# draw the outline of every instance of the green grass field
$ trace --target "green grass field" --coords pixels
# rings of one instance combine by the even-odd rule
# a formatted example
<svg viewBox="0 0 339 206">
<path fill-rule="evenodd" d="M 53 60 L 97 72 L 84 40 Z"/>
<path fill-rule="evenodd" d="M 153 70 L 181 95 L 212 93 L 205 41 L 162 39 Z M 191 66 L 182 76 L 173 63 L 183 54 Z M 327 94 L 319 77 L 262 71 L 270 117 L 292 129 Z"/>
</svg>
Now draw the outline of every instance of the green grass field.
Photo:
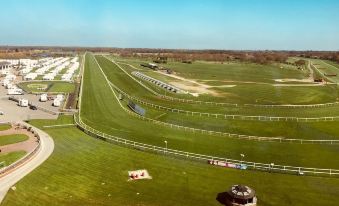
<svg viewBox="0 0 339 206">
<path fill-rule="evenodd" d="M 7 124 L 0 124 L 0 131 L 2 131 L 7 130 L 11 128 L 11 125 Z"/>
<path fill-rule="evenodd" d="M 244 184 L 256 189 L 259 205 L 314 205 L 336 205 L 339 189 L 339 179 L 334 177 L 296 176 L 298 175 L 230 169 L 212 166 L 202 162 L 196 162 L 183 158 L 182 159 L 122 147 L 91 137 L 75 127 L 44 128 L 43 126 L 74 123 L 71 116 L 61 116 L 56 120 L 32 120 L 30 123 L 44 130 L 52 136 L 55 142 L 55 149 L 49 160 L 18 183 L 15 191 L 10 190 L 3 203 L 5 205 L 150 205 L 220 205 L 215 199 L 218 193 L 226 191 L 232 184 Z M 124 111 L 121 107 L 127 107 L 127 99 L 120 102 L 104 77 L 131 95 L 152 103 L 192 111 L 241 114 L 246 115 L 274 115 L 311 117 L 339 115 L 338 106 L 315 108 L 300 108 L 296 109 L 280 108 L 229 107 L 174 102 L 156 97 L 130 78 L 111 62 L 102 56 L 96 56 L 87 53 L 83 81 L 83 93 L 81 101 L 81 118 L 84 123 L 102 132 L 138 142 L 164 147 L 164 141 L 168 141 L 168 148 L 228 158 L 240 159 L 240 154 L 245 154 L 244 161 L 251 161 L 296 166 L 339 169 L 339 163 L 336 158 L 339 150 L 339 145 L 319 144 L 305 144 L 242 140 L 185 131 L 158 125 L 137 118 Z M 146 110 L 146 116 L 164 122 L 210 130 L 252 135 L 277 137 L 281 136 L 299 139 L 339 139 L 338 121 L 305 123 L 299 122 L 270 122 L 217 119 L 167 112 L 142 105 Z M 194 74 L 194 78 L 202 80 L 212 77 L 221 82 L 223 76 L 241 81 L 251 79 L 264 85 L 274 83 L 273 78 L 304 78 L 304 72 L 282 65 L 268 65 L 264 66 L 249 64 L 242 65 L 237 62 L 230 63 L 229 65 L 203 62 L 195 62 L 191 65 L 171 62 L 169 64 L 179 74 L 186 77 Z M 278 104 L 290 102 L 308 104 L 335 100 L 338 90 L 335 86 L 315 87 L 298 87 L 284 91 L 268 90 L 264 87 L 256 90 L 256 94 L 251 94 L 251 86 L 244 83 L 245 88 L 241 92 L 248 97 L 238 98 L 236 102 L 245 103 L 256 96 L 262 96 Z M 153 179 L 133 182 L 128 181 L 127 171 L 147 168 Z M 125 62 L 138 67 L 140 60 L 118 58 L 119 62 Z M 198 99 L 217 99 L 207 95 Z M 126 71 L 130 72 L 134 70 L 125 65 Z M 240 89 L 233 93 L 240 94 Z M 258 87 L 252 87 L 252 91 Z"/>
<path fill-rule="evenodd" d="M 11 144 L 12 144 L 25 141 L 28 140 L 29 137 L 26 135 L 20 134 L 16 134 L 14 135 L 10 135 L 0 136 L 0 146 Z"/>
<path fill-rule="evenodd" d="M 330 61 L 327 61 L 319 59 L 312 59 L 310 60 L 314 65 L 322 74 L 325 78 L 330 80 L 330 81 L 335 83 L 339 83 L 339 69 L 338 64 L 335 63 Z M 336 75 L 334 76 L 328 76 L 330 75 Z"/>
<path fill-rule="evenodd" d="M 301 82 L 278 82 L 274 80 L 283 79 L 297 79 L 301 80 L 307 77 L 309 74 L 308 70 L 300 70 L 293 68 L 282 68 L 276 65 L 268 65 L 264 66 L 254 64 L 233 62 L 226 65 L 222 64 L 216 64 L 201 62 L 191 64 L 175 63 L 171 62 L 162 66 L 173 69 L 177 75 L 211 86 L 218 86 L 211 89 L 219 95 L 214 96 L 202 94 L 198 97 L 194 97 L 190 95 L 174 95 L 167 91 L 166 95 L 177 96 L 181 98 L 189 98 L 197 100 L 222 102 L 259 104 L 316 104 L 320 103 L 333 102 L 338 100 L 338 87 L 334 85 L 320 86 L 307 86 L 310 83 L 303 83 L 305 86 L 300 86 Z M 121 61 L 121 59 L 117 59 L 125 70 L 131 72 L 137 70 L 123 63 L 129 64 L 146 74 L 153 77 L 166 82 L 178 82 L 178 80 L 165 76 L 142 67 L 138 64 L 129 59 L 125 59 L 125 61 Z M 165 94 L 164 90 L 150 83 L 145 83 L 150 87 L 160 93 Z M 223 85 L 236 85 L 233 87 L 219 87 Z M 287 86 L 281 86 L 276 84 L 289 85 Z M 210 79 L 207 74 L 212 77 Z"/>
<path fill-rule="evenodd" d="M 74 91 L 75 87 L 76 86 L 72 83 L 67 82 L 49 81 L 40 81 L 42 82 L 36 81 L 38 82 L 25 82 L 20 84 L 20 85 L 25 91 L 32 92 L 37 92 L 41 93 L 41 92 L 66 93 L 71 93 Z M 44 89 L 39 89 L 39 87 L 42 88 L 46 88 Z"/>
<path fill-rule="evenodd" d="M 5 154 L 0 154 L 0 162 L 4 162 L 4 165 L 2 166 L 6 166 L 9 165 L 22 157 L 27 153 L 24 151 L 14 151 L 16 152 L 12 152 Z M 1 169 L 1 164 L 0 167 Z"/>
<path fill-rule="evenodd" d="M 190 95 L 175 95 L 168 91 L 165 95 L 176 96 L 183 98 L 188 98 L 198 100 L 238 103 L 243 104 L 249 103 L 256 104 L 315 104 L 320 103 L 333 102 L 338 100 L 338 91 L 337 86 L 333 85 L 323 86 L 301 87 L 298 86 L 294 87 L 277 87 L 265 84 L 246 84 L 242 83 L 232 88 L 216 88 L 216 91 L 219 91 L 225 94 L 226 96 L 222 98 L 211 97 L 210 95 L 201 95 L 198 99 Z M 143 88 L 114 65 L 103 59 L 101 64 L 105 65 L 108 64 L 110 69 L 103 66 L 103 68 L 108 75 L 110 80 L 117 86 L 123 89 L 128 94 L 142 98 L 147 98 L 148 102 L 153 102 L 154 96 L 145 89 Z M 154 90 L 161 94 L 165 94 L 165 90 L 161 89 L 153 84 L 143 81 L 142 82 Z M 201 107 L 201 105 L 197 105 L 194 109 L 200 108 L 204 109 L 208 109 L 209 112 L 221 108 L 219 107 Z M 129 72 L 135 71 L 127 68 L 129 66 L 123 65 L 121 66 Z M 320 109 L 311 108 L 310 113 Z M 155 100 L 160 105 L 166 102 L 159 102 L 159 100 Z M 184 107 L 180 104 L 176 104 L 175 107 Z M 252 113 L 258 110 L 250 110 Z M 192 109 L 192 104 L 188 106 Z M 336 109 L 332 110 L 336 112 Z M 303 111 L 302 114 L 306 114 Z"/>
<path fill-rule="evenodd" d="M 339 167 L 338 163 L 330 157 L 336 154 L 338 146 L 332 145 L 316 145 L 304 144 L 306 145 L 284 143 L 262 142 L 257 142 L 242 140 L 231 139 L 224 137 L 212 136 L 195 133 L 187 132 L 157 125 L 137 119 L 129 115 L 122 110 L 118 104 L 103 76 L 95 62 L 93 57 L 88 55 L 86 63 L 85 79 L 82 110 L 82 118 L 85 123 L 101 131 L 133 140 L 149 144 L 160 146 L 164 146 L 163 140 L 168 140 L 170 148 L 181 150 L 238 159 L 241 152 L 248 154 L 247 160 L 251 161 L 268 162 L 274 162 L 277 164 L 283 164 L 298 165 L 314 167 Z M 275 132 L 263 122 L 259 128 L 257 124 L 248 124 L 245 126 L 239 122 L 238 127 L 243 131 L 254 133 L 263 129 L 278 137 L 280 133 Z M 102 63 L 107 61 L 102 58 L 98 57 L 98 61 L 102 66 L 105 71 L 113 68 Z M 308 125 L 293 129 L 304 131 L 303 136 L 310 135 L 312 131 L 307 132 Z M 286 134 L 293 127 L 293 123 L 287 130 L 285 125 L 281 125 L 280 130 Z M 214 127 L 214 122 L 204 125 L 204 127 Z M 177 121 L 182 121 L 182 123 L 188 123 L 183 119 L 177 118 Z M 320 150 L 316 154 L 312 154 L 314 150 Z M 194 121 L 197 124 L 201 121 Z M 214 129 L 218 131 L 220 127 Z"/>
<path fill-rule="evenodd" d="M 142 106 L 147 109 L 147 112 L 152 117 L 156 117 L 165 113 L 159 120 L 165 120 L 170 123 L 204 129 L 218 131 L 219 131 L 252 135 L 273 136 L 282 136 L 291 138 L 322 139 L 336 139 L 338 133 L 334 133 L 323 130 L 319 130 L 316 125 L 323 125 L 322 123 L 312 124 L 311 127 L 309 123 L 279 122 L 262 122 L 244 121 L 218 120 L 214 118 L 207 118 L 193 117 L 182 114 L 168 113 L 161 111 L 156 111 L 148 107 Z M 123 80 L 118 79 L 119 75 L 118 71 L 114 65 L 103 58 L 97 57 L 104 71 L 109 75 L 109 79 L 115 84 L 117 83 L 123 86 Z M 237 112 L 232 111 L 231 114 L 246 114 L 243 110 L 247 110 L 247 114 L 252 114 L 257 111 L 257 115 L 279 115 L 283 116 L 287 115 L 296 116 L 296 110 L 285 113 L 286 109 L 274 110 L 266 109 L 259 113 L 258 110 L 251 109 L 239 109 Z M 139 91 L 139 93 L 144 95 L 143 98 L 148 98 L 142 88 L 131 81 L 126 80 L 128 87 L 126 83 L 125 88 L 133 94 Z M 313 111 L 315 117 L 321 114 L 326 116 L 328 113 L 319 110 L 309 109 L 307 110 L 298 111 L 299 115 L 305 115 L 305 111 Z M 212 108 L 199 105 L 200 109 L 192 111 L 199 111 L 204 112 L 208 108 L 208 111 L 213 110 Z M 175 107 L 182 106 L 178 104 L 174 105 L 170 103 L 163 106 Z M 336 122 L 326 124 L 336 127 L 339 124 Z M 159 103 L 159 99 L 152 98 Z M 324 109 L 329 109 L 335 111 L 332 107 Z M 183 109 L 189 109 L 188 105 L 186 108 L 180 107 Z M 316 129 L 310 129 L 315 125 Z M 309 128 L 307 129 L 300 130 L 300 128 Z M 275 111 L 271 113 L 267 111 Z M 289 131 L 285 129 L 289 127 Z M 237 108 L 232 110 L 238 110 Z M 336 112 L 332 113 L 336 115 Z"/>
<path fill-rule="evenodd" d="M 45 129 L 55 140 L 55 149 L 51 157 L 41 166 L 18 183 L 15 191 L 10 190 L 2 205 L 127 205 L 202 205 L 220 205 L 215 199 L 218 193 L 226 191 L 230 185 L 242 183 L 251 186 L 256 190 L 260 205 L 312 205 L 315 201 L 319 205 L 332 205 L 336 203 L 339 190 L 339 183 L 337 178 L 308 177 L 238 170 L 221 168 L 185 160 L 180 160 L 167 157 L 119 147 L 88 136 L 77 128 L 63 128 Z M 153 179 L 133 182 L 129 182 L 127 172 L 136 169 L 147 169 Z M 31 123 L 42 128 L 43 125 L 63 124 L 67 122 L 67 117 L 57 121 L 32 121 Z M 318 198 L 321 193 L 323 198 Z"/>
</svg>

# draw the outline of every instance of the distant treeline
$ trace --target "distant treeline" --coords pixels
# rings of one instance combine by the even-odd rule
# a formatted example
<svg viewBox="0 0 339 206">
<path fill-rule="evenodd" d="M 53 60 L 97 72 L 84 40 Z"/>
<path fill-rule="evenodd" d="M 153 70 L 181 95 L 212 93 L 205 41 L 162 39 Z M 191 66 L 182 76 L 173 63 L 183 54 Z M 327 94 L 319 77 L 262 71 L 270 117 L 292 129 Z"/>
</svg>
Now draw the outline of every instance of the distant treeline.
<svg viewBox="0 0 339 206">
<path fill-rule="evenodd" d="M 0 58 L 16 58 L 33 57 L 50 55 L 59 56 L 79 53 L 87 51 L 105 53 L 111 53 L 125 57 L 134 57 L 151 59 L 155 59 L 159 58 L 177 61 L 188 62 L 192 62 L 198 60 L 222 62 L 234 60 L 253 62 L 260 64 L 264 64 L 272 62 L 286 62 L 288 57 L 320 58 L 335 61 L 339 63 L 339 51 L 273 51 L 267 50 L 263 51 L 243 50 L 195 50 L 173 49 L 159 49 L 137 48 L 131 48 L 85 47 L 29 47 L 0 46 Z"/>
</svg>

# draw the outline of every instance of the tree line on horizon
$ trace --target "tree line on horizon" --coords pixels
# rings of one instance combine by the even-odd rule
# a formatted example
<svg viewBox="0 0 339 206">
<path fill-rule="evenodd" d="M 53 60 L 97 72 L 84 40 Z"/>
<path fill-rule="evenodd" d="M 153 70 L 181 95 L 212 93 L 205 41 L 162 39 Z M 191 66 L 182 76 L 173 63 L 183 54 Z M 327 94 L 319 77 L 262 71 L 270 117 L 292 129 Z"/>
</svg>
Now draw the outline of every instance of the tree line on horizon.
<svg viewBox="0 0 339 206">
<path fill-rule="evenodd" d="M 70 54 L 71 53 L 79 53 L 87 51 L 94 52 L 109 53 L 122 56 L 123 57 L 135 57 L 148 59 L 163 58 L 170 59 L 176 61 L 181 61 L 187 63 L 199 60 L 207 61 L 224 62 L 235 60 L 251 62 L 261 64 L 266 64 L 272 62 L 286 62 L 288 57 L 293 57 L 316 58 L 334 61 L 339 63 L 339 51 L 274 51 L 266 50 L 260 51 L 242 50 L 244 51 L 236 50 L 198 50 L 160 49 L 138 48 L 117 48 L 85 47 L 24 47 L 4 46 L 0 48 L 0 59 L 11 58 L 23 58 L 36 57 L 43 54 L 50 54 L 58 57 L 64 53 Z"/>
</svg>

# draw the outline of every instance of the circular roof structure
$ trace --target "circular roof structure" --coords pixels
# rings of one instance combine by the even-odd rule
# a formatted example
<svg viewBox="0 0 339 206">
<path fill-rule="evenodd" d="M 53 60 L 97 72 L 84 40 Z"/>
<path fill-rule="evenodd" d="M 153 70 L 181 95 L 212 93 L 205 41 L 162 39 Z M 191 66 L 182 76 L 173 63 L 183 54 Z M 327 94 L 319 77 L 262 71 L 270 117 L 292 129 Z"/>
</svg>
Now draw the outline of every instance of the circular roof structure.
<svg viewBox="0 0 339 206">
<path fill-rule="evenodd" d="M 255 191 L 249 187 L 248 186 L 240 185 L 233 185 L 228 193 L 231 197 L 237 199 L 241 199 L 245 200 L 246 199 L 250 199 L 254 197 L 255 197 Z"/>
</svg>

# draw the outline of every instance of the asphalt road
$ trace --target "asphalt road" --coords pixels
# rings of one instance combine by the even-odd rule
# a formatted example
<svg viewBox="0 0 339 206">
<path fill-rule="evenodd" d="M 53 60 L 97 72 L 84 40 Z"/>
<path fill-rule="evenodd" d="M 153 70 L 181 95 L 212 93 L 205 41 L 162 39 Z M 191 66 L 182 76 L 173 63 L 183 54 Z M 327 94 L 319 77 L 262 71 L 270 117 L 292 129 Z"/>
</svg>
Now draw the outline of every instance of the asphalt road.
<svg viewBox="0 0 339 206">
<path fill-rule="evenodd" d="M 32 128 L 36 131 L 37 131 L 40 137 L 40 141 L 41 145 L 40 149 L 37 152 L 30 160 L 12 171 L 4 176 L 0 178 L 0 204 L 7 193 L 8 190 L 20 180 L 40 165 L 50 156 L 54 149 L 54 142 L 52 138 L 46 133 L 37 128 L 33 127 Z M 21 122 L 21 124 L 26 124 L 28 123 Z"/>
</svg>

